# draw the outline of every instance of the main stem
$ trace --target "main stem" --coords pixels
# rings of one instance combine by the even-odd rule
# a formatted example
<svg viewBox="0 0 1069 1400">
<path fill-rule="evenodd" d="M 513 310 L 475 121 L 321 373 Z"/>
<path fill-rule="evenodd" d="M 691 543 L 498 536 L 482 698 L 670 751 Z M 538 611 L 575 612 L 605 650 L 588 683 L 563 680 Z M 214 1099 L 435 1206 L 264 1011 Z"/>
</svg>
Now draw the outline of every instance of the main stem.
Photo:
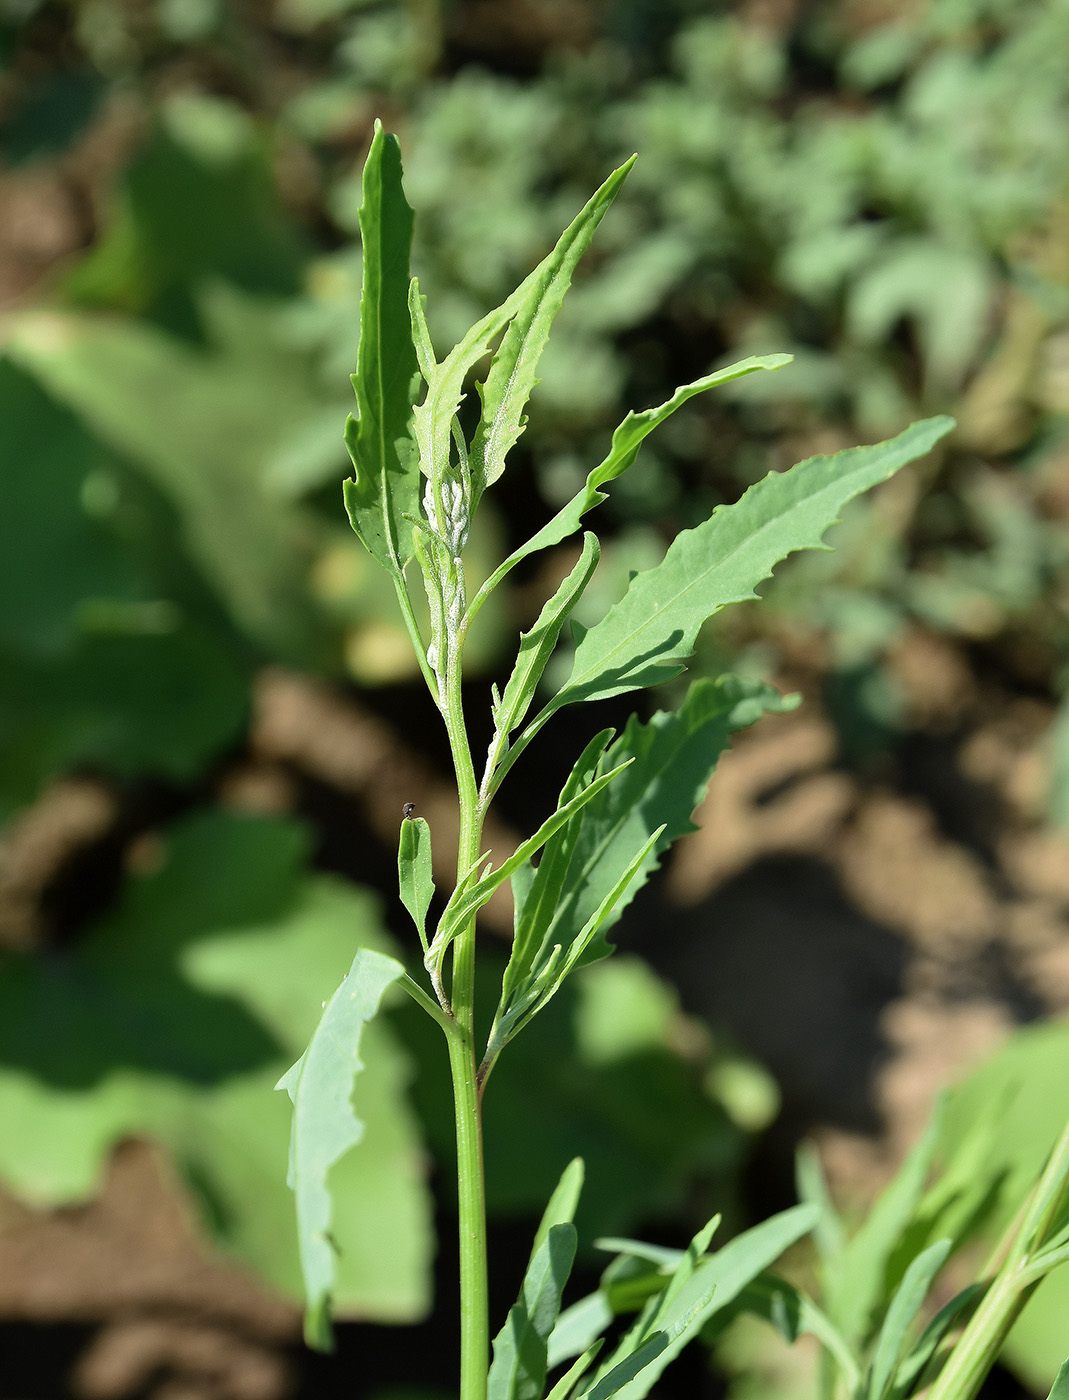
<svg viewBox="0 0 1069 1400">
<path fill-rule="evenodd" d="M 460 1321 L 461 1359 L 460 1400 L 486 1400 L 489 1351 L 488 1293 L 485 1196 L 480 1098 L 474 1032 L 475 918 L 460 931 L 452 946 L 453 969 L 449 999 L 459 1034 L 447 1036 L 454 1097 L 457 1154 L 461 1314 Z M 460 645 L 450 645 L 442 706 L 457 777 L 460 819 L 458 883 L 479 858 L 483 811 L 479 803 L 461 699 Z"/>
<path fill-rule="evenodd" d="M 449 1036 L 448 1041 L 455 1107 L 458 1187 L 459 1228 L 461 1372 L 460 1377 L 460 1400 L 486 1400 L 489 1341 L 485 1198 L 479 1097 L 476 1072 L 476 1061 L 471 1036 Z"/>
</svg>

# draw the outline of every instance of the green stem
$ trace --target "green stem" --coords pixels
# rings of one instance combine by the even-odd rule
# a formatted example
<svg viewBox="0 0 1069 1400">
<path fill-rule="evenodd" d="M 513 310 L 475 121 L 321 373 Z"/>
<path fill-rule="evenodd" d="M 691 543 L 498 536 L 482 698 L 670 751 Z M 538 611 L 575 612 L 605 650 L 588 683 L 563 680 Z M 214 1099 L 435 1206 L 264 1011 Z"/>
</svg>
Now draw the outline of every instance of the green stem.
<svg viewBox="0 0 1069 1400">
<path fill-rule="evenodd" d="M 453 1081 L 457 1149 L 461 1315 L 461 1357 L 460 1400 L 486 1400 L 489 1338 L 485 1199 L 480 1106 L 473 1041 L 469 1034 L 448 1038 L 450 1067 Z"/>
<path fill-rule="evenodd" d="M 551 701 L 527 725 L 518 737 L 508 747 L 503 757 L 497 756 L 493 770 L 488 766 L 483 782 L 482 797 L 484 804 L 488 804 L 500 786 L 504 778 L 529 744 L 537 735 L 548 721 L 557 712 Z"/>
<path fill-rule="evenodd" d="M 474 1039 L 475 921 L 472 917 L 459 932 L 452 946 L 451 1009 L 460 1033 L 449 1038 L 449 1055 L 454 1097 L 457 1155 L 461 1312 L 461 1373 L 460 1400 L 486 1400 L 489 1338 L 485 1195 L 482 1144 L 481 1107 Z M 458 884 L 478 861 L 483 819 L 464 718 L 461 689 L 463 632 L 449 635 L 442 709 L 457 777 L 460 814 L 457 872 Z"/>
<path fill-rule="evenodd" d="M 414 653 L 432 697 L 438 703 L 438 690 L 436 677 L 428 662 L 426 651 L 402 572 L 396 575 L 391 574 L 397 598 Z"/>
<path fill-rule="evenodd" d="M 1001 1350 L 1004 1340 L 1041 1278 L 1032 1266 L 1032 1257 L 1043 1247 L 1069 1173 L 1069 1126 L 1067 1122 L 1028 1201 L 1009 1253 L 927 1394 L 927 1400 L 973 1400 Z"/>
</svg>

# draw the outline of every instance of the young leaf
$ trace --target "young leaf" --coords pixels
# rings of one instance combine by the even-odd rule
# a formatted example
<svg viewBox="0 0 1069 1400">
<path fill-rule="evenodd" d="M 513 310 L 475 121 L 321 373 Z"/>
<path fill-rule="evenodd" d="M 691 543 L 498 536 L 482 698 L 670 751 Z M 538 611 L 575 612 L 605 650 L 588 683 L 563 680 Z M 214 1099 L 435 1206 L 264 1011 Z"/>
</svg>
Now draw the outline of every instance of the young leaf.
<svg viewBox="0 0 1069 1400">
<path fill-rule="evenodd" d="M 712 1342 L 729 1322 L 743 1312 L 763 1318 L 776 1328 L 783 1340 L 791 1344 L 800 1336 L 807 1333 L 815 1336 L 836 1363 L 848 1392 L 855 1393 L 861 1381 L 861 1367 L 843 1338 L 821 1309 L 804 1293 L 793 1284 L 771 1271 L 764 1271 L 739 1293 L 733 1305 L 718 1310 L 714 1319 L 703 1331 L 703 1341 Z"/>
<path fill-rule="evenodd" d="M 551 1224 L 544 1240 L 534 1252 L 525 1276 L 518 1301 L 510 1310 L 505 1326 L 494 1340 L 494 1354 L 488 1377 L 488 1400 L 540 1400 L 547 1372 L 547 1343 L 558 1317 L 563 1289 L 571 1270 L 576 1248 L 576 1230 L 570 1222 Z"/>
<path fill-rule="evenodd" d="M 551 1369 L 568 1358 L 588 1351 L 614 1320 L 614 1313 L 605 1292 L 600 1288 L 570 1306 L 561 1313 L 548 1344 L 548 1363 Z"/>
<path fill-rule="evenodd" d="M 470 329 L 440 364 L 423 364 L 427 375 L 427 389 L 424 400 L 413 409 L 413 428 L 418 445 L 420 470 L 432 480 L 447 472 L 450 462 L 456 414 L 463 397 L 463 387 L 466 376 L 488 351 L 493 341 L 508 323 L 522 297 L 525 282 L 500 306 L 488 313 Z M 425 362 L 430 354 L 429 337 L 427 333 L 418 281 L 413 279 L 409 291 L 409 313 L 412 332 L 419 342 Z"/>
<path fill-rule="evenodd" d="M 1061 1366 L 1046 1400 L 1069 1400 L 1069 1358 Z"/>
<path fill-rule="evenodd" d="M 945 1239 L 935 1243 L 912 1261 L 889 1306 L 877 1339 L 866 1391 L 868 1400 L 883 1400 L 891 1386 L 897 1366 L 902 1356 L 907 1334 L 916 1317 L 933 1282 L 949 1255 L 952 1241 Z"/>
<path fill-rule="evenodd" d="M 547 1395 L 545 1400 L 566 1400 L 578 1382 L 590 1367 L 603 1345 L 603 1339 L 599 1339 L 583 1352 L 554 1385 Z"/>
<path fill-rule="evenodd" d="M 395 137 L 385 134 L 379 121 L 363 172 L 363 200 L 359 215 L 363 248 L 363 279 L 360 315 L 361 324 L 356 373 L 352 378 L 358 406 L 357 416 L 347 421 L 345 439 L 355 470 L 355 479 L 344 482 L 345 505 L 353 528 L 367 550 L 396 578 L 411 555 L 411 530 L 402 517 L 418 512 L 420 478 L 410 431 L 413 405 L 417 396 L 418 370 L 408 311 L 409 263 L 413 218 L 402 189 L 400 151 Z"/>
<path fill-rule="evenodd" d="M 289 1093 L 293 1108 L 288 1182 L 296 1197 L 299 1249 L 307 1302 L 304 1336 L 308 1345 L 319 1350 L 333 1349 L 330 1304 L 335 1275 L 334 1247 L 329 1232 L 333 1208 L 328 1179 L 331 1167 L 362 1139 L 364 1128 L 351 1107 L 352 1082 L 364 1067 L 358 1054 L 362 1028 L 377 1012 L 384 990 L 404 974 L 401 963 L 372 949 L 358 951 L 347 976 L 331 998 L 303 1056 L 275 1085 Z"/>
<path fill-rule="evenodd" d="M 655 1314 L 655 1324 L 659 1325 L 669 1317 L 672 1305 L 692 1276 L 708 1250 L 709 1245 L 722 1220 L 722 1216 L 716 1215 L 708 1222 L 691 1241 L 668 1281 L 657 1303 Z"/>
<path fill-rule="evenodd" d="M 565 1169 L 544 1212 L 532 1246 L 531 1259 L 544 1242 L 553 1225 L 573 1222 L 583 1184 L 585 1169 L 583 1160 L 577 1157 L 573 1159 Z"/>
<path fill-rule="evenodd" d="M 670 1339 L 665 1332 L 657 1332 L 645 1340 L 643 1344 L 616 1363 L 589 1389 L 582 1393 L 582 1400 L 609 1400 L 620 1393 L 631 1383 L 641 1386 L 644 1372 L 660 1358 L 668 1347 Z M 647 1393 L 648 1386 L 637 1392 L 643 1395 Z"/>
<path fill-rule="evenodd" d="M 600 558 L 600 545 L 595 535 L 585 532 L 581 557 L 554 594 L 544 605 L 533 627 L 521 636 L 516 662 L 495 715 L 496 736 L 503 740 L 522 722 L 546 665 L 556 645 L 563 624 L 592 577 Z"/>
<path fill-rule="evenodd" d="M 516 564 L 533 553 L 560 543 L 578 530 L 583 515 L 608 497 L 600 488 L 618 477 L 633 464 L 644 439 L 680 406 L 699 393 L 762 369 L 775 370 L 789 363 L 793 357 L 789 355 L 771 355 L 763 357 L 750 357 L 679 388 L 669 400 L 657 407 L 637 413 L 630 412 L 614 433 L 609 454 L 602 463 L 589 474 L 583 489 L 531 538 L 500 565 L 482 587 L 468 615 L 473 616 L 487 596 Z"/>
<path fill-rule="evenodd" d="M 510 998 L 501 998 L 479 1076 L 484 1079 L 498 1053 L 554 996 L 567 977 L 579 963 L 587 949 L 611 913 L 629 892 L 663 833 L 663 828 L 658 828 L 634 855 L 617 882 L 607 893 L 601 903 L 566 949 L 557 944 L 539 959 L 527 977 L 522 980 Z"/>
<path fill-rule="evenodd" d="M 607 916 L 587 961 L 611 951 L 603 936 L 658 864 L 660 856 L 676 838 L 696 829 L 691 819 L 732 733 L 754 722 L 762 713 L 794 707 L 769 685 L 725 675 L 716 681 L 701 680 L 692 685 L 679 711 L 657 713 L 645 724 L 632 715 L 622 736 L 605 752 L 601 767 L 615 767 L 632 759 L 627 772 L 586 807 L 579 818 L 548 842 L 518 922 L 513 956 L 532 968 L 539 960 L 537 951 L 557 944 L 568 948 L 632 860 L 636 850 L 658 826 L 665 829 L 644 861 L 639 878 L 629 886 L 628 895 Z"/>
<path fill-rule="evenodd" d="M 952 418 L 940 417 L 918 422 L 890 441 L 804 461 L 785 473 L 772 473 L 750 488 L 736 504 L 717 508 L 705 523 L 677 535 L 661 564 L 636 576 L 622 599 L 589 631 L 577 630 L 577 645 L 571 674 L 566 684 L 525 731 L 524 741 L 557 710 L 572 702 L 605 698 L 668 680 L 682 671 L 701 624 L 725 606 L 755 597 L 754 588 L 770 575 L 776 563 L 797 550 L 821 547 L 822 537 L 847 502 L 930 450 L 954 425 Z"/>
<path fill-rule="evenodd" d="M 711 1316 L 732 1302 L 750 1282 L 775 1262 L 787 1248 L 813 1229 L 818 1213 L 812 1206 L 796 1206 L 767 1220 L 738 1236 L 713 1254 L 700 1261 L 687 1281 L 657 1316 L 656 1325 L 672 1337 L 672 1341 L 638 1381 L 618 1392 L 628 1400 L 642 1400 L 669 1362 L 675 1357 L 692 1334 Z M 689 1319 L 680 1332 L 676 1330 L 683 1319 Z"/>
<path fill-rule="evenodd" d="M 536 872 L 527 862 L 519 868 L 513 878 L 515 902 L 515 932 L 510 956 L 502 981 L 502 1000 L 507 1000 L 520 982 L 528 977 L 534 969 L 545 931 L 551 922 L 582 826 L 581 813 L 577 814 L 547 841 Z M 564 807 L 593 781 L 606 746 L 614 732 L 607 729 L 594 736 L 588 743 L 573 767 L 558 799 L 558 809 Z M 520 889 L 516 879 L 524 871 L 525 887 Z"/>
<path fill-rule="evenodd" d="M 440 963 L 446 949 L 464 922 L 483 906 L 498 887 L 542 848 L 546 841 L 580 809 L 618 776 L 626 764 L 597 777 L 581 792 L 553 813 L 530 838 L 525 841 L 498 867 L 488 872 L 468 887 L 458 886 L 444 912 L 430 949 L 430 956 Z"/>
<path fill-rule="evenodd" d="M 534 376 L 552 324 L 570 284 L 574 268 L 634 163 L 634 156 L 604 182 L 559 239 L 553 251 L 523 283 L 513 317 L 503 337 L 485 384 L 481 386 L 482 416 L 471 445 L 470 460 L 474 502 L 503 472 L 507 454 L 524 428 L 523 409 L 537 381 Z"/>
<path fill-rule="evenodd" d="M 858 1231 L 847 1243 L 826 1280 L 828 1312 L 848 1341 L 861 1341 L 867 1336 L 870 1322 L 883 1297 L 886 1268 L 895 1246 L 911 1220 L 922 1194 L 935 1156 L 942 1124 L 943 1106 L 940 1100 L 926 1132 L 910 1154 L 894 1179 L 882 1194 Z"/>
<path fill-rule="evenodd" d="M 426 933 L 426 918 L 433 895 L 431 838 L 428 824 L 424 818 L 405 817 L 401 822 L 398 853 L 398 872 L 400 895 L 416 926 L 425 952 L 429 949 Z"/>
<path fill-rule="evenodd" d="M 910 1355 L 898 1366 L 892 1391 L 895 1400 L 905 1400 L 918 1388 L 916 1383 L 923 1375 L 935 1355 L 940 1343 L 952 1327 L 956 1325 L 959 1317 L 983 1296 L 988 1285 L 980 1282 L 969 1285 L 943 1307 L 929 1323 Z"/>
</svg>

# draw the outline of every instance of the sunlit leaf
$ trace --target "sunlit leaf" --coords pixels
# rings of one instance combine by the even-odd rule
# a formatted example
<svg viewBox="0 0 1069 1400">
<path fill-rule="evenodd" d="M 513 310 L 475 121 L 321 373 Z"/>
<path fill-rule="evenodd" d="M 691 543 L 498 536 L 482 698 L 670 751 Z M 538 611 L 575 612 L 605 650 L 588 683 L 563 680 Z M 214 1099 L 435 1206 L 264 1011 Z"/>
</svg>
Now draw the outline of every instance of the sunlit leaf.
<svg viewBox="0 0 1069 1400">
<path fill-rule="evenodd" d="M 718 508 L 705 523 L 677 535 L 661 564 L 636 576 L 624 597 L 590 630 L 578 630 L 572 675 L 533 724 L 539 726 L 557 709 L 580 700 L 601 699 L 667 680 L 680 672 L 703 622 L 727 605 L 755 597 L 754 588 L 771 574 L 775 564 L 796 550 L 821 547 L 822 537 L 847 502 L 924 454 L 954 426 L 951 419 L 944 417 L 918 422 L 887 443 L 851 449 L 831 457 L 814 457 L 781 474 L 773 473 L 749 489 L 737 504 Z"/>
<path fill-rule="evenodd" d="M 361 329 L 356 374 L 351 376 L 359 411 L 347 424 L 346 440 L 355 470 L 355 479 L 344 483 L 345 504 L 353 527 L 367 550 L 392 574 L 398 574 L 412 554 L 411 527 L 403 517 L 418 514 L 421 477 L 411 436 L 412 407 L 416 400 L 419 378 L 408 308 L 410 253 L 413 219 L 401 185 L 401 159 L 396 137 L 385 134 L 379 121 L 363 171 L 363 200 L 360 217 L 363 251 L 363 283 L 360 306 Z"/>
<path fill-rule="evenodd" d="M 330 1001 L 304 1055 L 275 1086 L 287 1090 L 294 1107 L 288 1183 L 296 1196 L 299 1246 L 307 1301 L 304 1336 L 309 1345 L 321 1350 L 331 1350 L 333 1342 L 330 1313 L 335 1282 L 336 1244 L 330 1234 L 334 1202 L 327 1178 L 332 1167 L 364 1137 L 365 1125 L 352 1109 L 353 1080 L 365 1068 L 359 1054 L 363 1026 L 376 1015 L 384 991 L 404 973 L 401 963 L 373 950 L 359 949 L 347 976 Z"/>
<path fill-rule="evenodd" d="M 634 156 L 604 182 L 557 241 L 555 249 L 524 282 L 511 319 L 484 384 L 480 388 L 482 415 L 470 447 L 474 502 L 504 472 L 506 456 L 524 428 L 523 410 L 535 384 L 538 362 L 549 335 L 550 329 L 570 284 L 574 269 L 634 162 Z"/>
</svg>

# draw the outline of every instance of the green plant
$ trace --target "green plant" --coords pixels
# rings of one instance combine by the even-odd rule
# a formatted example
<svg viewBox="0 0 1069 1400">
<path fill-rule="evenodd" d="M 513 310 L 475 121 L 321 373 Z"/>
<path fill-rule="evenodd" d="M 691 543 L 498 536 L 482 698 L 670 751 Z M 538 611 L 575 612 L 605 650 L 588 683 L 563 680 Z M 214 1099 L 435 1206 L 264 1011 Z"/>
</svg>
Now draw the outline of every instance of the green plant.
<svg viewBox="0 0 1069 1400">
<path fill-rule="evenodd" d="M 520 434 L 542 350 L 577 263 L 633 162 L 614 172 L 565 231 L 553 250 L 502 306 L 482 318 L 440 362 L 431 343 L 418 283 L 408 280 L 413 217 L 402 192 L 398 145 L 378 127 L 364 170 L 362 335 L 354 384 L 359 412 L 345 434 L 356 471 L 344 497 L 353 529 L 390 578 L 421 670 L 446 726 L 457 778 L 460 830 L 456 883 L 432 930 L 431 830 L 406 806 L 398 854 L 400 893 L 418 931 L 430 991 L 394 958 L 361 948 L 301 1060 L 281 1081 L 294 1103 L 291 1166 L 308 1303 L 306 1338 L 328 1347 L 334 1269 L 329 1172 L 364 1131 L 349 1102 L 362 1031 L 391 985 L 401 986 L 444 1031 L 453 1081 L 459 1194 L 463 1400 L 542 1393 L 550 1364 L 580 1353 L 551 1395 L 643 1396 L 675 1352 L 820 1217 L 813 1204 L 777 1216 L 706 1257 L 717 1221 L 710 1222 L 654 1289 L 638 1319 L 596 1370 L 588 1317 L 558 1319 L 576 1244 L 573 1217 L 583 1170 L 577 1162 L 565 1172 L 536 1236 L 521 1296 L 489 1352 L 480 1102 L 498 1058 L 580 964 L 609 954 L 606 932 L 673 840 L 691 828 L 690 816 L 731 733 L 784 703 L 768 686 L 729 676 L 694 684 L 680 710 L 598 733 L 579 756 L 552 816 L 499 865 L 482 848 L 483 821 L 499 785 L 551 717 L 566 705 L 633 692 L 680 674 L 703 622 L 725 605 L 750 598 L 778 561 L 796 549 L 815 548 L 846 502 L 929 450 L 953 425 L 946 417 L 921 422 L 887 443 L 811 460 L 758 483 L 738 503 L 678 536 L 659 565 L 634 577 L 625 595 L 590 629 L 575 627 L 571 672 L 533 717 L 528 716 L 568 616 L 594 573 L 601 550 L 588 531 L 578 557 L 521 642 L 505 689 L 492 691 L 493 732 L 481 777 L 476 770 L 462 703 L 463 651 L 469 628 L 492 591 L 519 562 L 572 536 L 608 484 L 634 463 L 643 439 L 689 397 L 720 384 L 787 364 L 788 356 L 752 357 L 684 387 L 659 408 L 628 416 L 582 490 L 467 597 L 463 554 L 474 513 Z M 484 1050 L 476 1045 L 475 915 L 504 880 L 511 880 L 516 912 L 514 942 Z M 482 365 L 478 422 L 469 426 L 462 408 L 466 381 Z M 430 620 L 425 635 L 409 585 L 408 570 L 421 576 Z"/>
</svg>

